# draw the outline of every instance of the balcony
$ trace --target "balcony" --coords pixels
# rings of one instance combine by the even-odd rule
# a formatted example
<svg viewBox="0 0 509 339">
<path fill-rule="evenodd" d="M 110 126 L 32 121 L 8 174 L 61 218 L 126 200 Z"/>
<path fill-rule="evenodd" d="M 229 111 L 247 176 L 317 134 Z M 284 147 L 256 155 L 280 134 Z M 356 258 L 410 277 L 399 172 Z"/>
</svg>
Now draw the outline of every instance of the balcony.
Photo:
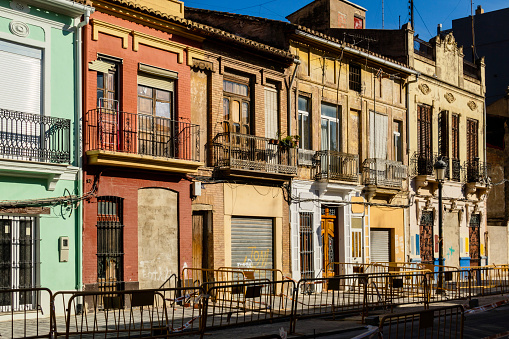
<svg viewBox="0 0 509 339">
<path fill-rule="evenodd" d="M 478 66 L 466 60 L 463 60 L 463 74 L 470 77 L 475 79 L 480 80 L 479 71 Z"/>
<path fill-rule="evenodd" d="M 435 175 L 434 170 L 434 165 L 439 158 L 439 154 L 419 153 L 415 152 L 411 160 L 412 164 L 412 171 L 414 176 L 429 176 L 434 178 Z M 450 157 L 441 156 L 442 160 L 447 164 L 445 178 L 452 181 L 461 182 L 461 177 L 462 167 L 459 159 L 449 158 Z"/>
<path fill-rule="evenodd" d="M 434 54 L 433 47 L 430 43 L 416 37 L 414 37 L 414 53 L 415 53 L 426 58 L 430 60 L 434 60 Z"/>
<path fill-rule="evenodd" d="M 285 179 L 297 175 L 297 149 L 288 147 L 277 143 L 273 140 L 256 136 L 228 132 L 217 134 L 212 143 L 213 151 L 213 166 L 217 168 L 227 175 L 255 178 L 260 178 L 260 173 L 263 173 L 264 179 Z"/>
<path fill-rule="evenodd" d="M 358 155 L 343 153 L 336 151 L 325 150 L 316 152 L 314 160 L 316 164 L 315 173 L 315 180 L 331 180 L 344 181 L 358 183 L 359 177 L 358 169 L 359 167 L 359 162 Z"/>
<path fill-rule="evenodd" d="M 47 190 L 53 190 L 60 177 L 69 170 L 71 152 L 70 131 L 71 121 L 66 119 L 1 109 L 0 110 L 0 169 L 3 175 L 23 176 L 33 178 L 42 178 L 47 180 Z"/>
<path fill-rule="evenodd" d="M 402 164 L 401 162 L 382 159 L 366 159 L 363 164 L 363 185 L 373 185 L 379 187 L 395 189 L 401 189 L 403 185 L 403 181 L 406 180 L 407 174 L 407 166 Z"/>
<path fill-rule="evenodd" d="M 111 166 L 136 168 L 150 170 L 180 173 L 196 172 L 203 163 L 199 162 L 199 142 L 200 130 L 199 126 L 184 122 L 180 122 L 160 117 L 122 112 L 116 110 L 100 108 L 86 112 L 85 119 L 85 149 L 89 164 Z"/>
<path fill-rule="evenodd" d="M 311 150 L 302 149 L 298 149 L 298 165 L 301 166 L 308 166 L 310 167 L 314 165 L 313 160 L 315 155 L 315 151 Z"/>
<path fill-rule="evenodd" d="M 465 194 L 475 194 L 479 200 L 483 199 L 487 192 L 491 184 L 490 179 L 488 174 L 489 166 L 479 160 L 479 158 L 475 158 L 475 159 L 469 162 L 465 162 L 464 166 L 466 170 L 465 171 Z"/>
</svg>

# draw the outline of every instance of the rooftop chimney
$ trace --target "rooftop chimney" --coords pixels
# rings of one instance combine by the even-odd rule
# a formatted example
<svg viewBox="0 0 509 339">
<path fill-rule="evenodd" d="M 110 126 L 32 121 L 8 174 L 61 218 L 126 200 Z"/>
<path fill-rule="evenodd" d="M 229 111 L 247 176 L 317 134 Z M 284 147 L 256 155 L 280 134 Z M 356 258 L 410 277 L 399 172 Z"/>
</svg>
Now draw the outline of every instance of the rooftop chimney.
<svg viewBox="0 0 509 339">
<path fill-rule="evenodd" d="M 439 36 L 441 34 L 442 24 L 438 24 L 437 27 L 437 36 Z"/>
<path fill-rule="evenodd" d="M 482 5 L 478 5 L 476 9 L 475 15 L 484 14 L 484 9 L 480 6 Z"/>
</svg>

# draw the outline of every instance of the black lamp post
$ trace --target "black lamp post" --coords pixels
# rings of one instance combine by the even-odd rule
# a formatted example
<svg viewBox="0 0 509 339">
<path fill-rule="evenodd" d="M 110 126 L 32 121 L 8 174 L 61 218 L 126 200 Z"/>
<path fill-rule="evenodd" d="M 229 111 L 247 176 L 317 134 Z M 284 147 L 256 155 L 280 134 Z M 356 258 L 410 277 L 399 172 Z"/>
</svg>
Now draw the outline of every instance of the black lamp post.
<svg viewBox="0 0 509 339">
<path fill-rule="evenodd" d="M 445 178 L 445 172 L 447 167 L 447 163 L 440 156 L 435 163 L 434 166 L 436 178 L 438 185 L 438 199 L 439 207 L 438 205 L 439 239 L 439 269 L 438 286 L 437 293 L 443 293 L 443 276 L 444 266 L 443 245 L 444 247 L 443 238 L 443 222 L 442 215 L 443 211 L 442 194 L 443 183 Z"/>
</svg>

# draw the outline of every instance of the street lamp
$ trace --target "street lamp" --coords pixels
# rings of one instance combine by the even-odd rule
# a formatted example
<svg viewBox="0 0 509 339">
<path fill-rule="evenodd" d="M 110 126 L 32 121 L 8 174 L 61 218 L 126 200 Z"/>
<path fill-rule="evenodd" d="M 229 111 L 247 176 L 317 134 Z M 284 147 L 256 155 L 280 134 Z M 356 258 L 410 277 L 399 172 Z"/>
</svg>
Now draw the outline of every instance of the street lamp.
<svg viewBox="0 0 509 339">
<path fill-rule="evenodd" d="M 438 210 L 439 232 L 439 269 L 438 286 L 437 293 L 443 293 L 443 272 L 444 268 L 443 243 L 443 223 L 442 214 L 443 210 L 442 199 L 442 192 L 443 184 L 445 177 L 445 172 L 447 167 L 447 163 L 443 159 L 442 157 L 439 157 L 434 165 L 436 180 L 438 184 L 438 204 L 439 202 Z"/>
</svg>

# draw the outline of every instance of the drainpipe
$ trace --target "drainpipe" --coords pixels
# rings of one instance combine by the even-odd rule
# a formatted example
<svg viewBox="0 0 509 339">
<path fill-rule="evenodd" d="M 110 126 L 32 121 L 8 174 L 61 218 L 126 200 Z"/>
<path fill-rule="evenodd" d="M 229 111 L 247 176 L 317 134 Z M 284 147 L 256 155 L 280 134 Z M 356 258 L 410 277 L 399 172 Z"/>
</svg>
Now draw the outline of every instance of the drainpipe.
<svg viewBox="0 0 509 339">
<path fill-rule="evenodd" d="M 287 135 L 290 136 L 292 131 L 291 126 L 292 126 L 291 122 L 291 118 L 292 108 L 291 101 L 292 95 L 291 90 L 298 68 L 298 67 L 301 63 L 302 62 L 298 59 L 294 59 L 293 62 L 295 63 L 295 67 L 288 86 L 287 87 Z M 296 104 L 297 106 L 297 101 Z"/>
<path fill-rule="evenodd" d="M 74 133 L 75 137 L 74 141 L 75 145 L 75 150 L 74 154 L 75 158 L 75 163 L 78 168 L 78 189 L 83 190 L 84 184 L 83 179 L 81 143 L 82 142 L 81 133 L 82 129 L 81 127 L 83 106 L 82 79 L 82 34 L 81 29 L 89 23 L 90 15 L 94 12 L 94 8 L 86 8 L 84 15 L 84 19 L 75 26 L 75 55 L 76 59 L 75 66 L 75 86 L 77 97 L 75 108 L 75 124 Z M 76 249 L 76 261 L 77 265 L 76 272 L 76 290 L 82 290 L 82 246 L 83 204 L 79 204 L 76 217 L 77 221 L 75 245 Z M 77 195 L 81 194 L 79 191 Z"/>
</svg>

